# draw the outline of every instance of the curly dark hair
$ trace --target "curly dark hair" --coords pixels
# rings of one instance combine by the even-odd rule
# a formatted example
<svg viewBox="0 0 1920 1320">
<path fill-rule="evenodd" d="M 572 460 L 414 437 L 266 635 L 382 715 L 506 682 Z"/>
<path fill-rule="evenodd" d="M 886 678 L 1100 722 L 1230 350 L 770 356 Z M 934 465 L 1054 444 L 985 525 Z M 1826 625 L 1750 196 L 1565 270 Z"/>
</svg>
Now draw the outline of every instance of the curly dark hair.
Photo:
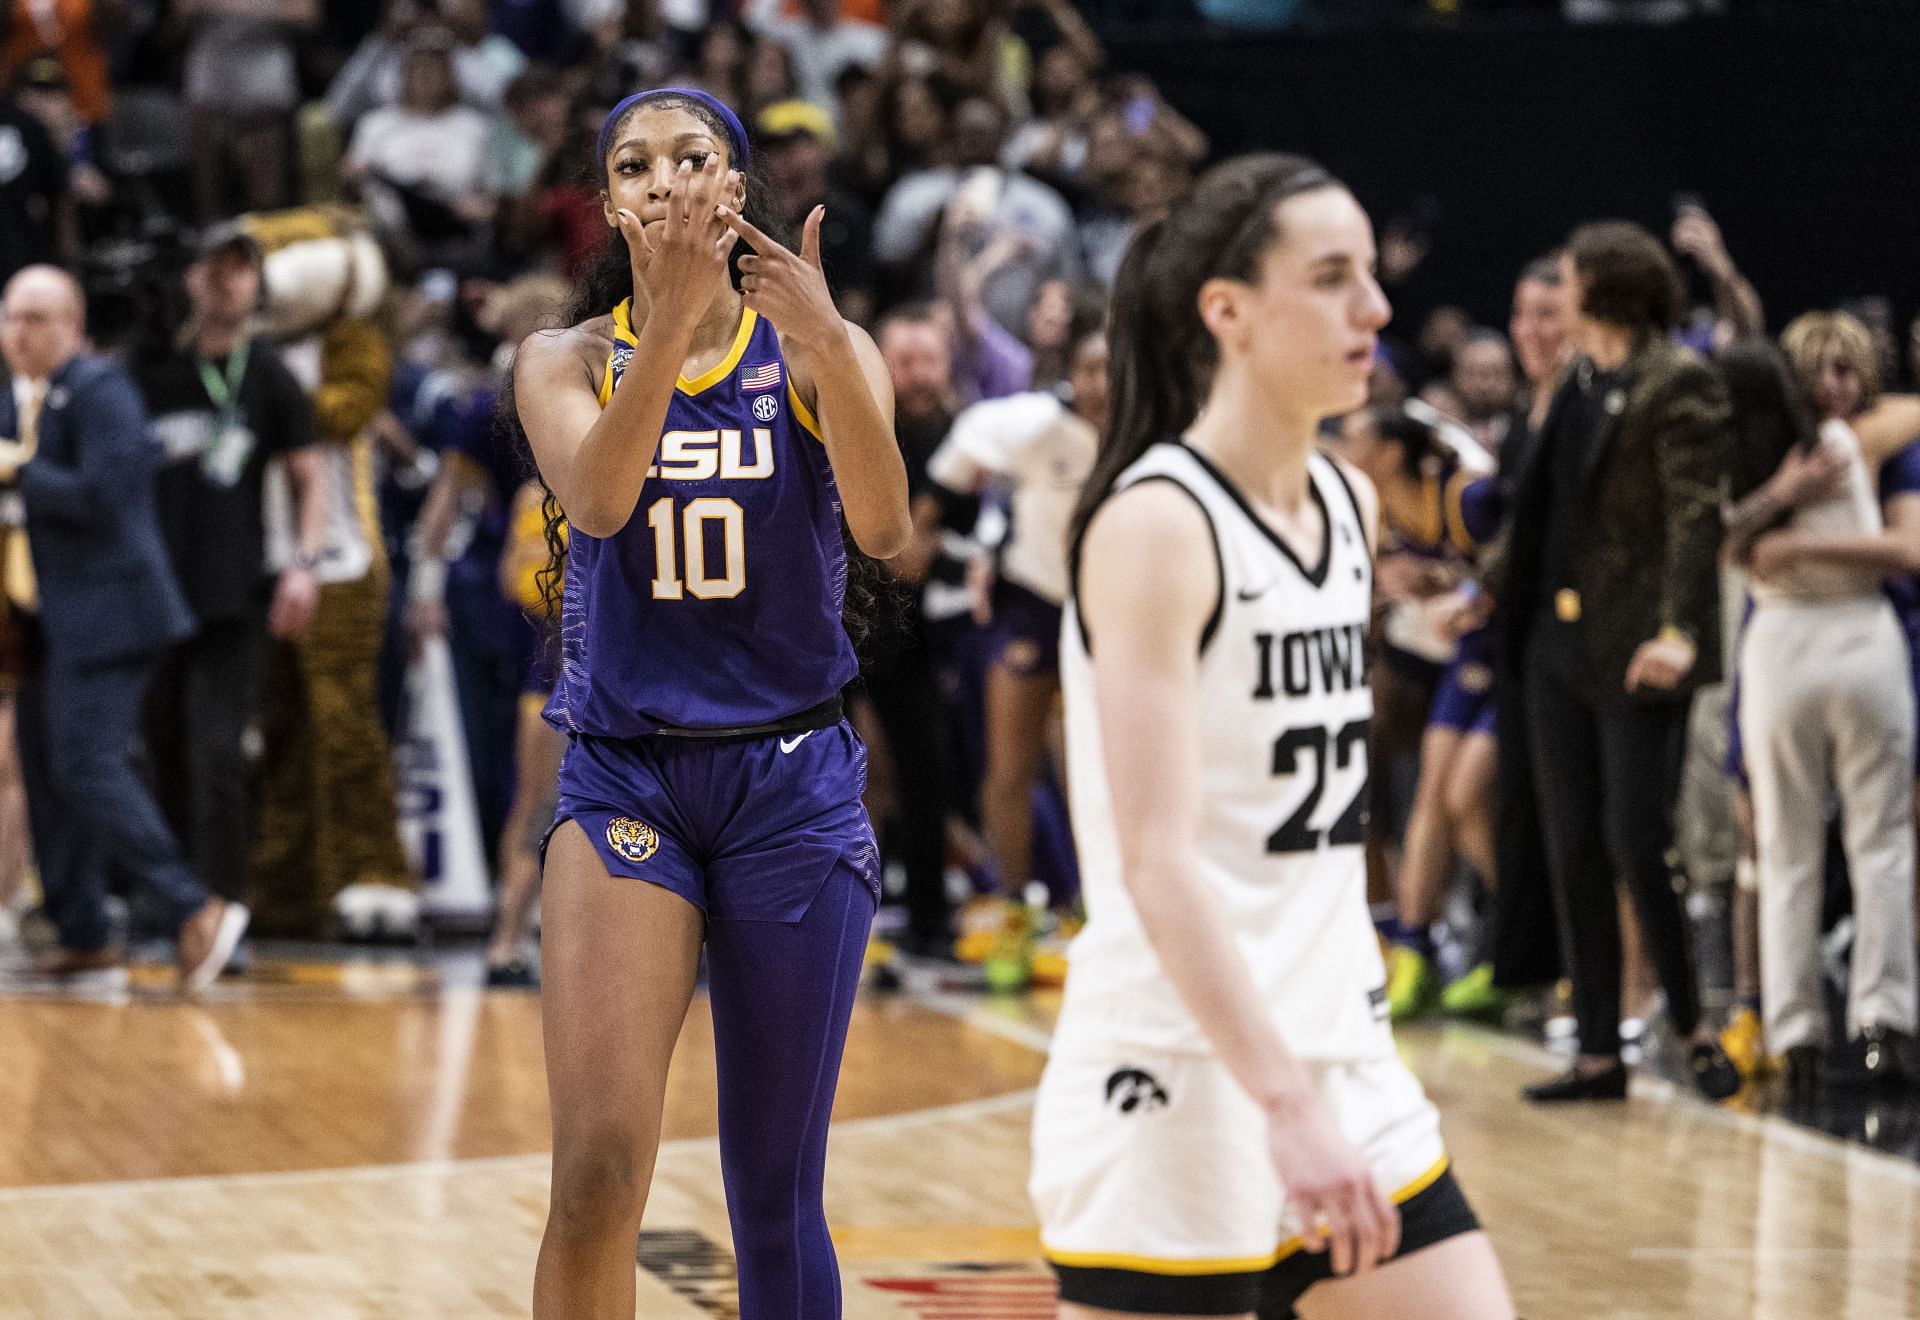
<svg viewBox="0 0 1920 1320">
<path fill-rule="evenodd" d="M 1580 225 L 1569 238 L 1566 249 L 1584 286 L 1580 311 L 1589 317 L 1643 333 L 1663 333 L 1680 324 L 1685 303 L 1683 286 L 1674 262 L 1657 238 L 1642 226 L 1628 221 L 1608 220 Z"/>
</svg>

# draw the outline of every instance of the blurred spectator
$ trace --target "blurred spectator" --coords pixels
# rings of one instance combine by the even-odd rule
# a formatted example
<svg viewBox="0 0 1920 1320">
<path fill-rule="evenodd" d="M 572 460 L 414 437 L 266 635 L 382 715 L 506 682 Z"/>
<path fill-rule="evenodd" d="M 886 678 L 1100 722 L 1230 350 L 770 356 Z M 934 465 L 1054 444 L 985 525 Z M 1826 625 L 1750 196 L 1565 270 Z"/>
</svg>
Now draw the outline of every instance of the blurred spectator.
<svg viewBox="0 0 1920 1320">
<path fill-rule="evenodd" d="M 929 271 L 928 255 L 938 242 L 943 221 L 973 254 L 1010 241 L 1018 246 L 994 269 L 982 292 L 984 306 L 1001 328 L 1017 334 L 1040 283 L 1050 277 L 1073 274 L 1077 266 L 1073 216 L 1059 193 L 1029 176 L 998 166 L 1007 130 L 1007 113 L 992 99 L 972 95 L 955 109 L 951 127 L 954 164 L 918 170 L 901 178 L 888 193 L 875 223 L 876 258 L 910 286 Z"/>
<path fill-rule="evenodd" d="M 310 401 L 272 346 L 249 331 L 261 288 L 258 248 L 243 230 L 214 230 L 184 277 L 191 307 L 181 331 L 137 348 L 132 361 L 165 462 L 158 481 L 160 518 L 174 570 L 198 625 L 194 633 L 170 652 L 149 694 L 149 740 L 162 800 L 195 866 L 214 893 L 229 899 L 247 899 L 248 849 L 252 834 L 249 771 L 243 743 L 265 673 L 269 636 L 292 637 L 309 626 L 317 599 L 316 567 L 326 539 L 326 480 Z M 276 575 L 267 574 L 265 486 L 268 466 L 277 458 L 285 462 L 299 535 L 297 557 Z"/>
<path fill-rule="evenodd" d="M 587 81 L 591 96 L 607 105 L 614 104 L 633 88 L 662 85 L 679 59 L 658 3 L 653 0 L 629 0 L 613 4 L 591 31 L 596 51 Z"/>
<path fill-rule="evenodd" d="M 1058 693 L 1058 643 L 1062 605 L 1069 590 L 1066 545 L 1072 511 L 1092 466 L 1107 419 L 1107 351 L 1104 331 L 1098 327 L 1073 345 L 1068 386 L 1060 392 L 1025 393 L 979 403 L 962 412 L 926 468 L 932 480 L 957 493 L 980 495 L 1000 487 L 1009 503 L 1010 532 L 974 581 L 976 622 L 989 630 L 986 699 L 987 761 L 979 811 L 1006 896 L 1018 897 L 1032 877 L 1033 794 L 1047 756 Z"/>
<path fill-rule="evenodd" d="M 1738 271 L 1728 251 L 1719 226 L 1703 207 L 1685 202 L 1678 209 L 1669 240 L 1676 251 L 1692 260 L 1707 278 L 1713 291 L 1716 320 L 1713 348 L 1738 340 L 1765 337 L 1764 310 L 1756 290 Z"/>
<path fill-rule="evenodd" d="M 66 272 L 38 265 L 16 273 L 6 284 L 0 310 L 0 351 L 11 377 L 0 397 L 0 430 L 17 437 L 0 460 L 0 479 L 22 506 L 31 555 L 8 553 L 4 585 L 11 607 L 37 615 L 42 639 L 39 665 L 17 696 L 17 734 L 45 908 L 57 931 L 57 944 L 35 960 L 41 974 L 65 978 L 119 968 L 127 953 L 115 944 L 107 910 L 109 871 L 132 881 L 158 927 L 175 936 L 182 989 L 203 989 L 225 964 L 247 923 L 247 910 L 210 895 L 186 861 L 134 762 L 141 705 L 164 651 L 192 631 L 192 617 L 170 569 L 156 514 L 145 412 L 134 383 L 116 363 L 86 353 L 81 289 Z"/>
<path fill-rule="evenodd" d="M 1416 358 L 1409 372 L 1409 385 L 1417 390 L 1433 379 L 1445 380 L 1451 373 L 1453 355 L 1473 329 L 1472 321 L 1465 311 L 1457 306 L 1444 305 L 1434 309 L 1422 322 L 1415 341 Z"/>
<path fill-rule="evenodd" d="M 799 86 L 793 53 L 779 41 L 765 34 L 755 34 L 742 70 L 741 99 L 735 108 L 745 123 L 755 123 L 761 111 L 773 105 L 798 98 Z M 832 110 L 813 106 L 827 115 L 829 126 L 832 121 Z"/>
<path fill-rule="evenodd" d="M 1910 388 L 1920 389 L 1920 313 L 1916 313 L 1908 328 L 1906 349 L 1907 381 Z"/>
<path fill-rule="evenodd" d="M 624 26 L 627 10 L 657 13 L 656 4 L 595 4 L 586 7 L 563 0 L 492 0 L 487 9 L 492 32 L 511 42 L 526 60 L 558 64 L 581 56 L 586 41 L 581 29 L 583 19 Z"/>
<path fill-rule="evenodd" d="M 697 36 L 692 68 L 682 81 L 686 85 L 706 92 L 730 106 L 740 106 L 744 101 L 746 63 L 753 43 L 752 32 L 742 24 L 732 21 L 716 21 Z"/>
<path fill-rule="evenodd" d="M 1087 164 L 1089 132 L 1102 103 L 1095 77 L 1105 56 L 1095 40 L 1091 52 L 1079 44 L 1063 41 L 1046 52 L 1039 62 L 1034 89 L 1034 116 L 1016 129 L 1004 152 L 1004 163 L 1064 189 L 1078 182 Z"/>
<path fill-rule="evenodd" d="M 1769 387 L 1744 423 L 1781 462 L 1773 477 L 1728 516 L 1728 554 L 1751 567 L 1753 608 L 1740 644 L 1740 742 L 1751 787 L 1758 888 L 1763 1017 L 1768 1048 L 1786 1053 L 1789 1089 L 1804 1096 L 1816 1088 L 1829 1037 L 1821 948 L 1829 809 L 1837 799 L 1855 919 L 1846 1027 L 1866 1041 L 1869 1073 L 1877 1082 L 1905 1081 L 1905 1045 L 1915 1023 L 1913 778 L 1914 708 L 1907 643 L 1881 582 L 1914 571 L 1916 555 L 1904 538 L 1884 531 L 1874 484 L 1852 429 L 1835 417 L 1818 426 L 1785 361 L 1765 347 L 1749 350 Z M 1804 321 L 1788 327 L 1789 343 L 1800 339 Z"/>
<path fill-rule="evenodd" d="M 486 243 L 486 228 L 494 213 L 488 169 L 489 122 L 486 116 L 456 100 L 451 49 L 443 33 L 425 29 L 410 39 L 403 65 L 401 101 L 370 112 L 358 123 L 341 170 L 342 177 L 363 187 L 369 210 L 387 235 L 419 263 L 438 265 L 473 265 Z"/>
<path fill-rule="evenodd" d="M 294 43 L 297 31 L 317 26 L 321 16 L 317 0 L 181 0 L 174 16 L 190 25 L 184 75 L 186 99 L 191 111 L 195 186 L 200 222 L 205 225 L 230 212 L 222 184 L 235 176 L 241 183 L 240 210 L 268 210 L 287 202 L 291 116 L 300 98 Z"/>
<path fill-rule="evenodd" d="M 492 120 L 486 169 L 489 193 L 502 198 L 516 198 L 526 193 L 536 182 L 543 164 L 562 148 L 569 128 L 570 99 L 564 80 L 552 70 L 536 65 L 519 76 L 508 88 L 504 97 L 505 115 Z"/>
<path fill-rule="evenodd" d="M 944 958 L 951 943 L 950 906 L 945 887 L 947 820 L 955 768 L 937 674 L 941 662 L 929 627 L 935 592 L 943 585 L 956 595 L 965 570 L 942 551 L 946 529 L 970 525 L 978 501 L 956 502 L 931 481 L 926 465 L 953 423 L 954 396 L 949 332 L 943 319 L 927 306 L 908 306 L 884 316 L 875 337 L 889 370 L 895 394 L 895 429 L 907 467 L 913 524 L 909 545 L 885 566 L 905 590 L 881 596 L 884 618 L 875 629 L 875 652 L 864 672 L 864 686 L 882 731 L 894 789 L 890 822 L 882 816 L 885 851 L 905 868 L 908 924 L 902 944 L 911 953 Z"/>
<path fill-rule="evenodd" d="M 849 67 L 873 68 L 887 57 L 889 41 L 886 29 L 843 14 L 841 0 L 803 0 L 800 18 L 775 18 L 762 29 L 788 51 L 798 83 L 798 95 L 832 114 L 837 109 L 838 80 Z"/>
<path fill-rule="evenodd" d="M 87 124 L 103 124 L 112 106 L 106 45 L 125 20 L 128 8 L 127 0 L 0 0 L 0 29 L 4 29 L 4 44 L 0 46 L 0 85 L 9 82 L 16 70 L 40 56 L 51 55 L 64 67 L 78 112 Z"/>
<path fill-rule="evenodd" d="M 986 97 L 1011 110 L 1025 113 L 1030 75 L 1030 55 L 1024 43 L 1013 35 L 1002 8 L 992 0 L 895 0 L 890 18 L 899 44 L 898 57 L 906 70 L 918 74 L 935 73 L 965 95 Z"/>
<path fill-rule="evenodd" d="M 1158 217 L 1191 186 L 1193 170 L 1207 154 L 1207 139 L 1190 122 L 1166 105 L 1146 79 L 1127 76 L 1115 81 L 1104 107 L 1090 126 L 1085 174 L 1090 196 L 1079 221 L 1079 242 L 1089 271 L 1110 285 L 1126 249 L 1138 227 Z"/>
<path fill-rule="evenodd" d="M 822 265 L 842 315 L 857 323 L 870 323 L 875 306 L 872 248 L 872 217 L 861 198 L 834 187 L 829 169 L 834 141 L 832 125 L 825 113 L 809 102 L 791 101 L 769 106 L 757 119 L 764 167 L 780 208 L 780 218 L 792 232 L 799 232 L 808 214 L 817 206 L 826 207 L 821 229 Z"/>
<path fill-rule="evenodd" d="M 439 475 L 415 525 L 406 627 L 414 646 L 428 636 L 446 636 L 451 650 L 483 838 L 499 840 L 511 799 L 516 707 L 530 671 L 537 638 L 519 606 L 500 591 L 501 558 L 508 539 L 508 511 L 526 475 L 526 462 L 496 418 L 499 395 L 509 377 L 513 350 L 523 338 L 550 323 L 569 297 L 566 285 L 550 276 L 531 275 L 499 288 L 490 296 L 482 316 L 497 347 L 486 372 L 440 403 L 431 422 L 432 446 L 442 457 Z"/>
<path fill-rule="evenodd" d="M 1499 451 L 1509 426 L 1518 388 L 1514 372 L 1513 357 L 1505 338 L 1496 331 L 1480 329 L 1470 334 L 1454 355 L 1450 384 L 1462 410 L 1458 418 L 1490 455 Z"/>
<path fill-rule="evenodd" d="M 1031 387 L 1038 391 L 1067 383 L 1072 348 L 1106 322 L 1106 291 L 1097 281 L 1058 279 L 1047 280 L 1038 290 L 1027 314 L 1025 341 L 1032 356 Z"/>
<path fill-rule="evenodd" d="M 507 87 L 526 69 L 527 59 L 513 42 L 489 30 L 485 0 L 440 0 L 437 6 L 422 6 L 414 0 L 390 0 L 377 29 L 368 35 L 333 79 L 326 98 L 337 122 L 350 126 L 374 108 L 406 100 L 407 62 L 419 34 L 430 33 L 432 42 L 445 48 L 450 62 L 448 97 L 480 110 L 493 111 L 502 107 Z"/>
<path fill-rule="evenodd" d="M 1515 286 L 1509 321 L 1509 334 L 1524 380 L 1520 402 L 1528 428 L 1539 428 L 1572 352 L 1571 332 L 1573 313 L 1557 257 L 1545 257 L 1528 264 Z M 1502 451 L 1501 470 L 1510 482 L 1520 466 Z"/>
<path fill-rule="evenodd" d="M 1505 641 L 1509 661 L 1523 674 L 1534 767 L 1565 956 L 1572 976 L 1581 1054 L 1566 1077 L 1528 1089 L 1535 1102 L 1625 1097 L 1627 1080 L 1619 1036 L 1621 942 L 1615 883 L 1627 880 L 1678 1037 L 1687 1040 L 1694 1083 L 1709 1096 L 1724 1099 L 1739 1081 L 1701 1012 L 1689 932 L 1667 869 L 1690 693 L 1719 676 L 1719 510 L 1732 435 L 1724 387 L 1697 358 L 1669 342 L 1681 309 L 1678 275 L 1659 241 L 1635 224 L 1606 222 L 1581 227 L 1571 238 L 1562 276 L 1576 292 L 1582 359 L 1557 397 L 1544 438 L 1514 494 L 1514 535 L 1494 592 L 1513 611 Z"/>
<path fill-rule="evenodd" d="M 68 189 L 68 170 L 60 151 L 44 124 L 12 96 L 0 92 L 0 281 L 26 266 L 53 261 L 56 254 L 57 220 Z"/>
<path fill-rule="evenodd" d="M 35 116 L 46 129 L 65 160 L 72 204 L 97 207 L 109 200 L 113 185 L 97 163 L 96 152 L 97 129 L 81 117 L 73 101 L 64 69 L 55 60 L 41 57 L 19 71 L 15 93 L 18 105 Z M 63 209 L 60 223 L 62 247 L 73 248 L 76 216 Z"/>
</svg>

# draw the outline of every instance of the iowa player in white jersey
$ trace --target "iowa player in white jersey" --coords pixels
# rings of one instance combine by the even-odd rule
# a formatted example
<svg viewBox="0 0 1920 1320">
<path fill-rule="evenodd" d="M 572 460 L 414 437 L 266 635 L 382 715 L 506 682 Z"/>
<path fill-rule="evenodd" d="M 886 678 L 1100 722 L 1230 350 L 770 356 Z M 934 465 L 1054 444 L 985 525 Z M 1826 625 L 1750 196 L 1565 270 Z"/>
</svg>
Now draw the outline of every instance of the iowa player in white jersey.
<svg viewBox="0 0 1920 1320">
<path fill-rule="evenodd" d="M 1062 1015 L 1036 1107 L 1032 1183 L 1046 1253 L 1060 1276 L 1063 1320 L 1116 1316 L 1379 1317 L 1498 1320 L 1513 1314 L 1499 1266 L 1448 1166 L 1433 1108 L 1395 1053 L 1384 1017 L 1384 970 L 1365 904 L 1361 817 L 1371 699 L 1361 652 L 1369 614 L 1375 497 L 1363 479 L 1316 449 L 1320 422 L 1362 404 L 1378 331 L 1388 319 L 1369 221 L 1348 191 L 1308 160 L 1265 154 L 1212 170 L 1189 199 L 1137 236 L 1119 272 L 1113 304 L 1110 426 L 1074 524 L 1073 585 L 1061 648 L 1073 813 L 1090 921 L 1073 947 Z"/>
</svg>

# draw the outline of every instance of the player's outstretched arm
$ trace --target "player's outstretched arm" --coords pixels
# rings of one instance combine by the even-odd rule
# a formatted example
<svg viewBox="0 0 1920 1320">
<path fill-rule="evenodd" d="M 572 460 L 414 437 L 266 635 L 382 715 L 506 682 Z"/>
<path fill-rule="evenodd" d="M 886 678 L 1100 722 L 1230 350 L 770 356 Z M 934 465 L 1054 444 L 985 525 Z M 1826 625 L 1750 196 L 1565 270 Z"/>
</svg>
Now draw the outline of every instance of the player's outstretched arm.
<svg viewBox="0 0 1920 1320">
<path fill-rule="evenodd" d="M 1362 1156 L 1335 1126 L 1310 1077 L 1282 1042 L 1214 894 L 1192 866 L 1201 814 L 1198 685 L 1201 638 L 1222 591 L 1209 527 L 1190 497 L 1166 482 L 1146 482 L 1111 497 L 1095 516 L 1083 541 L 1078 604 L 1092 646 L 1095 696 L 1113 815 L 1117 824 L 1124 883 L 1162 967 L 1227 1068 L 1267 1113 L 1274 1164 L 1303 1220 L 1309 1249 L 1329 1249 L 1336 1273 L 1363 1270 L 1392 1255 L 1398 1240 L 1398 1213 L 1378 1189 Z"/>
<path fill-rule="evenodd" d="M 767 236 L 733 210 L 722 205 L 718 214 L 754 251 L 740 260 L 741 288 L 748 305 L 772 322 L 780 336 L 797 395 L 810 402 L 818 420 L 849 529 L 861 550 L 874 558 L 888 559 L 905 549 L 912 534 L 906 471 L 891 422 L 894 404 L 890 375 L 868 333 L 842 319 L 834 305 L 821 264 L 820 229 L 825 207 L 816 207 L 805 222 L 800 253 L 794 253 Z"/>
</svg>

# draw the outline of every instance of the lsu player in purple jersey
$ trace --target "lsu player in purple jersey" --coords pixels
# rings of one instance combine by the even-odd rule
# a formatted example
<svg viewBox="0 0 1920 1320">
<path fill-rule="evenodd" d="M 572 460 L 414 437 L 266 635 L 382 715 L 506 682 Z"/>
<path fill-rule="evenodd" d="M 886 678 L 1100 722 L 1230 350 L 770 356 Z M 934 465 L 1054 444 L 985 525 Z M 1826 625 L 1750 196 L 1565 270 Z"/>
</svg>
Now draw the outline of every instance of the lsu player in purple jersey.
<svg viewBox="0 0 1920 1320">
<path fill-rule="evenodd" d="M 590 282 L 585 320 L 526 340 L 516 365 L 516 406 L 541 474 L 569 525 L 557 682 L 546 717 L 568 737 L 544 868 L 543 1017 L 554 1143 L 550 1212 L 535 1278 L 536 1317 L 633 1317 L 636 1242 L 657 1148 L 668 1067 L 706 947 L 717 1066 L 721 1158 L 746 1320 L 823 1320 L 840 1315 L 840 1281 L 822 1206 L 827 1121 L 879 881 L 874 836 L 861 804 L 866 754 L 839 709 L 857 664 L 841 618 L 848 571 L 841 521 L 864 554 L 891 557 L 910 534 L 906 474 L 892 431 L 889 373 L 869 337 L 836 314 L 819 261 L 820 208 L 809 215 L 797 254 L 750 222 L 767 200 L 748 178 L 748 137 L 731 110 L 702 92 L 667 88 L 627 98 L 607 117 L 598 146 L 605 214 L 626 279 Z"/>
</svg>

